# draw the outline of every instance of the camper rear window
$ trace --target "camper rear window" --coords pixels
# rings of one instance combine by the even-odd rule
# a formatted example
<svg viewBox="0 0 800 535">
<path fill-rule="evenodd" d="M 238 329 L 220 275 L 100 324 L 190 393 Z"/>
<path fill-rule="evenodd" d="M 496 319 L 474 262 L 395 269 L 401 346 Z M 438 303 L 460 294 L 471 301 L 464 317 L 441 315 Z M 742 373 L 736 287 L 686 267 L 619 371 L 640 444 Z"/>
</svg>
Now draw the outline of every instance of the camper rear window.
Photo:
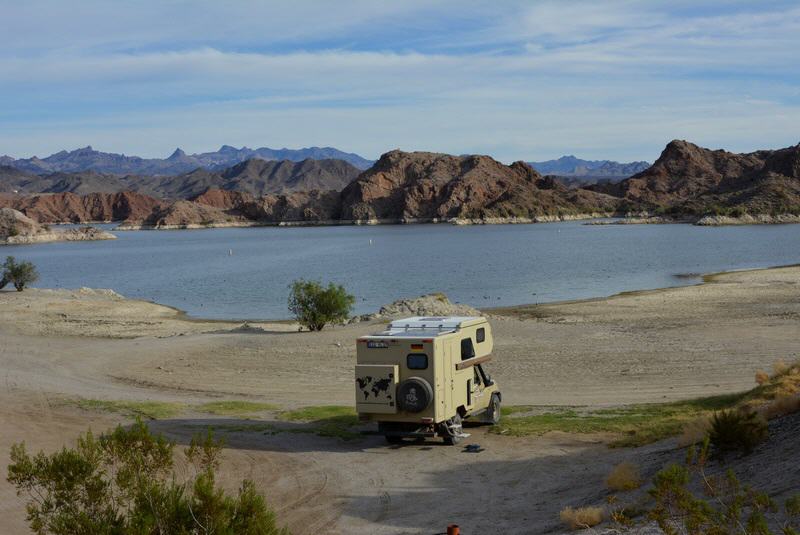
<svg viewBox="0 0 800 535">
<path fill-rule="evenodd" d="M 484 342 L 485 340 L 485 328 L 478 328 L 476 332 L 476 339 L 478 343 Z"/>
<path fill-rule="evenodd" d="M 428 356 L 425 354 L 408 354 L 407 357 L 407 368 L 413 370 L 420 370 L 428 368 Z"/>
</svg>

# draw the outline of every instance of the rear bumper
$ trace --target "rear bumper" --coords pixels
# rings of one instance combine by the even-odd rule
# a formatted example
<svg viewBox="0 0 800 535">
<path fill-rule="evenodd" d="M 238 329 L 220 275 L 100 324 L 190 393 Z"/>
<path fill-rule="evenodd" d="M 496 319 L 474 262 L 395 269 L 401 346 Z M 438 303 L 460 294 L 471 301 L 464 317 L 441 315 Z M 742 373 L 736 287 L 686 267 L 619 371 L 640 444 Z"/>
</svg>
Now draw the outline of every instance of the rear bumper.
<svg viewBox="0 0 800 535">
<path fill-rule="evenodd" d="M 439 436 L 437 433 L 437 425 L 433 424 L 405 423 L 385 422 L 378 422 L 378 432 L 388 437 L 415 438 L 430 438 Z"/>
<path fill-rule="evenodd" d="M 434 431 L 383 431 L 383 434 L 388 437 L 415 438 L 434 438 L 440 436 Z"/>
</svg>

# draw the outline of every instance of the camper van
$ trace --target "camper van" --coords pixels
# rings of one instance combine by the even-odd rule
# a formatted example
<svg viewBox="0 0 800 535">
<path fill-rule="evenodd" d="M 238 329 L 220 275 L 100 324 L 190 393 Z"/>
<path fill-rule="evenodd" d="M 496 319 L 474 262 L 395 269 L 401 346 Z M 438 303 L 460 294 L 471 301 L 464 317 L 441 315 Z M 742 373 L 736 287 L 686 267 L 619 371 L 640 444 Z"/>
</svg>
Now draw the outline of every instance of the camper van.
<svg viewBox="0 0 800 535">
<path fill-rule="evenodd" d="M 466 418 L 496 425 L 500 418 L 501 392 L 483 366 L 490 360 L 493 345 L 490 325 L 484 317 L 412 317 L 391 322 L 384 330 L 358 339 L 355 378 L 356 409 L 361 421 L 377 421 L 379 430 L 391 444 L 411 438 L 442 437 L 447 444 L 455 444 L 468 436 L 461 425 Z"/>
</svg>

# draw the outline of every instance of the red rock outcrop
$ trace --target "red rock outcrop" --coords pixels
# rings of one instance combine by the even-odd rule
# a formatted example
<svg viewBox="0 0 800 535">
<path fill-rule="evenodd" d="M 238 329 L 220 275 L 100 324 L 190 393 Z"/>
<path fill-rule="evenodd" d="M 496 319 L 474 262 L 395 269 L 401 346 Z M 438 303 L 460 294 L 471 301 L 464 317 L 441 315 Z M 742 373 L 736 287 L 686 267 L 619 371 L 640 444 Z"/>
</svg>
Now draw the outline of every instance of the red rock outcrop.
<svg viewBox="0 0 800 535">
<path fill-rule="evenodd" d="M 5 196 L 0 199 L 0 205 L 11 207 L 40 223 L 58 223 L 69 222 L 74 223 L 104 221 L 144 220 L 154 209 L 163 203 L 159 199 L 132 192 L 122 192 L 120 193 L 93 193 L 81 196 L 71 193 L 43 194 L 28 196 Z"/>
<path fill-rule="evenodd" d="M 341 218 L 347 220 L 402 220 L 524 218 L 552 217 L 614 211 L 615 201 L 609 196 L 583 190 L 571 190 L 549 178 L 544 178 L 523 161 L 507 166 L 487 156 L 459 156 L 422 152 L 409 153 L 396 150 L 383 155 L 373 167 L 366 171 L 341 192 Z"/>
<path fill-rule="evenodd" d="M 147 217 L 138 224 L 144 227 L 161 228 L 178 228 L 212 226 L 222 226 L 228 224 L 243 224 L 247 222 L 245 218 L 211 206 L 186 200 L 181 200 L 156 207 Z M 138 223 L 128 219 L 126 225 L 134 225 Z"/>
<path fill-rule="evenodd" d="M 252 195 L 246 192 L 232 191 L 217 189 L 208 189 L 208 190 L 190 199 L 191 201 L 195 202 L 223 210 L 231 210 L 240 209 L 243 205 L 255 202 L 256 198 Z"/>
</svg>

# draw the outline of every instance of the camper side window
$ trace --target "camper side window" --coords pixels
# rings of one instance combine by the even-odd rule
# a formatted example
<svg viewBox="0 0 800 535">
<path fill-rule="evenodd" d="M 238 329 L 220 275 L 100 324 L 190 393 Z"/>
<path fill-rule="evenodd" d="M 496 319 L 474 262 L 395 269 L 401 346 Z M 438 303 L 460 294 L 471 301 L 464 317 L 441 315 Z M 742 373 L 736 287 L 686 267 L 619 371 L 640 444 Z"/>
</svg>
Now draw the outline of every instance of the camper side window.
<svg viewBox="0 0 800 535">
<path fill-rule="evenodd" d="M 473 344 L 471 338 L 464 338 L 461 342 L 461 360 L 465 360 L 470 359 L 475 357 L 475 352 Z"/>
<path fill-rule="evenodd" d="M 485 340 L 485 328 L 478 328 L 476 332 L 476 339 L 478 343 L 484 342 Z"/>
</svg>

